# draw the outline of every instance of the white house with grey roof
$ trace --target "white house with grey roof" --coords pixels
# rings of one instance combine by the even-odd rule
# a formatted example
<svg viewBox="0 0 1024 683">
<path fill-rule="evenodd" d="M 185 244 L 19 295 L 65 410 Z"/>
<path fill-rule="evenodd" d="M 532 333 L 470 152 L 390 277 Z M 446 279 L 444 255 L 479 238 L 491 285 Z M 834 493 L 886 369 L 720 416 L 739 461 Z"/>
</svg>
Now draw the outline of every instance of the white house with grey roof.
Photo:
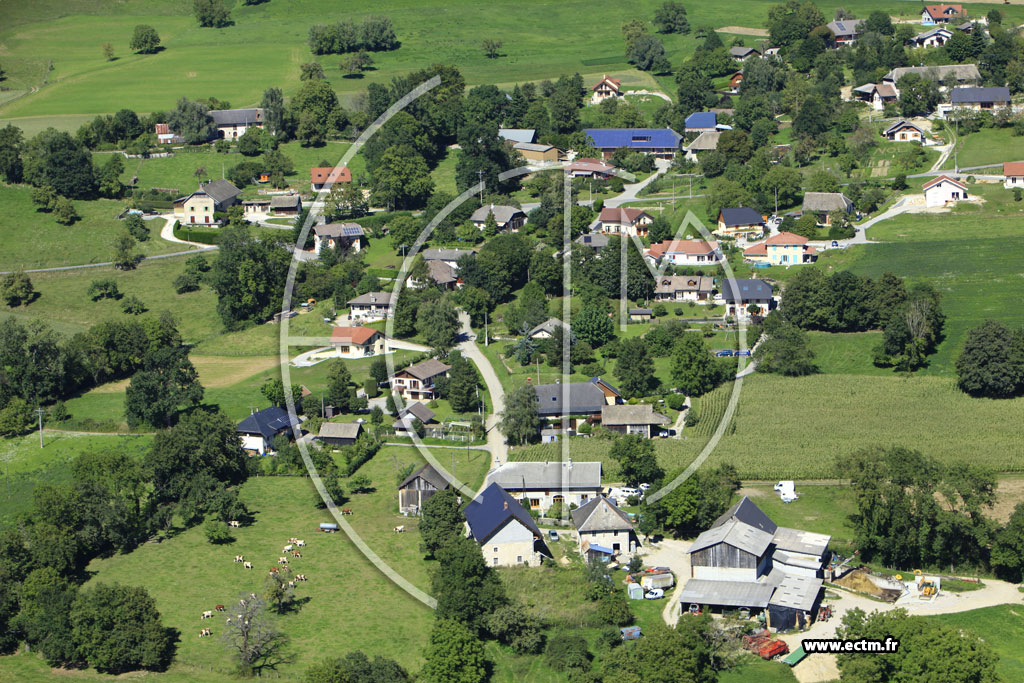
<svg viewBox="0 0 1024 683">
<path fill-rule="evenodd" d="M 368 321 L 381 320 L 391 317 L 394 307 L 395 295 L 387 292 L 370 292 L 351 299 L 347 303 L 350 309 L 349 317 L 353 321 Z"/>
<path fill-rule="evenodd" d="M 493 215 L 499 230 L 508 231 L 517 231 L 526 223 L 527 217 L 525 212 L 514 206 L 489 204 L 478 209 L 471 215 L 470 221 L 481 230 L 483 230 L 489 215 Z"/>
<path fill-rule="evenodd" d="M 543 384 L 534 387 L 538 403 L 538 415 L 553 426 L 561 425 L 563 428 L 574 429 L 582 422 L 595 422 L 599 420 L 604 406 L 620 403 L 621 399 L 619 390 L 598 376 L 586 382 Z"/>
<path fill-rule="evenodd" d="M 236 139 L 244 135 L 249 128 L 263 128 L 263 108 L 246 108 L 244 109 L 215 110 L 209 111 L 209 116 L 213 119 L 216 129 L 217 137 L 232 140 Z"/>
<path fill-rule="evenodd" d="M 569 331 L 569 326 L 559 319 L 553 317 L 539 324 L 527 332 L 526 337 L 530 339 L 548 339 L 554 336 L 557 329 L 561 328 L 565 331 Z"/>
<path fill-rule="evenodd" d="M 721 281 L 721 290 L 715 301 L 716 304 L 723 304 L 727 306 L 726 315 L 744 319 L 752 315 L 748 309 L 752 306 L 757 309 L 757 315 L 766 316 L 775 305 L 771 284 L 761 279 L 742 279 L 726 278 Z"/>
<path fill-rule="evenodd" d="M 622 553 L 635 553 L 640 544 L 633 524 L 627 514 L 601 494 L 577 509 L 573 510 L 570 515 L 577 531 L 579 552 L 584 555 L 592 548 L 611 551 L 610 556 Z"/>
<path fill-rule="evenodd" d="M 602 471 L 601 462 L 575 462 L 571 460 L 563 462 L 509 462 L 489 472 L 485 480 L 485 487 L 495 482 L 530 510 L 547 511 L 555 502 L 581 507 L 601 493 L 602 487 L 601 479 Z"/>
<path fill-rule="evenodd" d="M 631 435 L 641 435 L 649 439 L 664 427 L 669 425 L 673 422 L 666 416 L 655 411 L 651 404 L 618 404 L 603 406 L 601 413 L 601 423 L 604 428 L 617 433 Z"/>
<path fill-rule="evenodd" d="M 174 200 L 173 208 L 176 219 L 182 224 L 193 225 L 213 225 L 218 224 L 215 214 L 219 212 L 225 212 L 231 206 L 238 202 L 241 191 L 230 181 L 223 179 L 219 179 L 214 181 L 199 185 L 199 189 L 187 195 Z"/>
<path fill-rule="evenodd" d="M 680 598 L 680 612 L 685 613 L 691 603 L 713 608 L 743 608 L 768 611 L 768 627 L 786 629 L 806 625 L 815 618 L 822 593 L 824 569 L 828 559 L 830 536 L 778 526 L 748 498 L 744 497 L 695 540 L 689 550 L 691 571 Z"/>
<path fill-rule="evenodd" d="M 340 245 L 351 249 L 356 252 L 360 252 L 364 246 L 365 238 L 364 229 L 359 224 L 350 222 L 332 223 L 313 226 L 314 238 L 314 252 L 319 255 L 324 248 L 335 248 Z"/>
</svg>

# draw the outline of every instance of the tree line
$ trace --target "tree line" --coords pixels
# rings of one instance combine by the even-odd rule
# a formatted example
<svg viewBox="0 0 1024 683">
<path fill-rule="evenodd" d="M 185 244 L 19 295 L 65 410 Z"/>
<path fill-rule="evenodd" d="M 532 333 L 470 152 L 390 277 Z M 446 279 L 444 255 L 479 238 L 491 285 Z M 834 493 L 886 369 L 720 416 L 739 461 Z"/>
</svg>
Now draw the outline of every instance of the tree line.
<svg viewBox="0 0 1024 683">
<path fill-rule="evenodd" d="M 316 55 L 341 54 L 360 51 L 387 51 L 396 49 L 400 46 L 390 19 L 383 16 L 368 16 L 359 24 L 352 20 L 344 20 L 331 25 L 312 25 L 309 30 L 308 42 L 311 52 Z"/>
</svg>

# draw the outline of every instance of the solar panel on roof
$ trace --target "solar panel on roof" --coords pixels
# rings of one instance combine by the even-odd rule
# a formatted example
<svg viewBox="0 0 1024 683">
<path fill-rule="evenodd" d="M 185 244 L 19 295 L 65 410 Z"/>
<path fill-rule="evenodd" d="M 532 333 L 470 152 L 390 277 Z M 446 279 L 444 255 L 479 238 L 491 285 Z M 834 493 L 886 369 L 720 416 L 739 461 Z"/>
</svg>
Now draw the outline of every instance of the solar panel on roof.
<svg viewBox="0 0 1024 683">
<path fill-rule="evenodd" d="M 346 226 L 342 228 L 343 232 L 343 235 L 349 237 L 361 236 L 363 232 L 362 228 L 358 226 Z"/>
</svg>

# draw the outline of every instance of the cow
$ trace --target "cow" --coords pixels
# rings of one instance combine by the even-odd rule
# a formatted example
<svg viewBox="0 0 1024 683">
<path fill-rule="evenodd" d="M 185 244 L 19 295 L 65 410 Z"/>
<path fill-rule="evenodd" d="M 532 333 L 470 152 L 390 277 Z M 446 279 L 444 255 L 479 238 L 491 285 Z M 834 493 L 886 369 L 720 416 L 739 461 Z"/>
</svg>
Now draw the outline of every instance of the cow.
<svg viewBox="0 0 1024 683">
<path fill-rule="evenodd" d="M 228 522 L 229 527 L 233 527 L 235 528 L 240 527 L 240 522 L 236 520 L 232 520 Z"/>
<path fill-rule="evenodd" d="M 292 551 L 293 547 L 293 544 L 289 544 L 284 546 L 282 552 L 286 553 Z"/>
<path fill-rule="evenodd" d="M 287 564 L 289 558 L 282 556 L 278 558 L 278 563 L 281 564 Z"/>
<path fill-rule="evenodd" d="M 250 597 L 255 600 L 257 597 L 258 596 L 254 593 L 250 593 Z"/>
<path fill-rule="evenodd" d="M 200 631 L 199 637 L 207 637 L 212 635 L 212 631 L 208 628 L 205 628 Z"/>
<path fill-rule="evenodd" d="M 225 606 L 223 605 L 216 605 L 215 607 L 216 611 L 220 612 L 224 612 L 225 610 Z"/>
<path fill-rule="evenodd" d="M 302 557 L 301 553 L 297 551 L 293 551 L 291 555 L 295 558 L 300 558 Z"/>
<path fill-rule="evenodd" d="M 296 540 L 294 544 L 300 547 L 304 547 L 306 545 L 304 540 Z"/>
<path fill-rule="evenodd" d="M 201 613 L 201 619 L 203 619 L 212 618 L 213 614 L 213 610 L 208 610 Z"/>
<path fill-rule="evenodd" d="M 278 573 L 278 568 L 274 567 L 273 569 L 272 567 L 269 571 L 270 574 L 273 575 Z"/>
<path fill-rule="evenodd" d="M 393 532 L 396 533 L 401 533 L 405 532 L 405 527 L 404 525 L 400 525 L 393 528 Z"/>
<path fill-rule="evenodd" d="M 232 623 L 232 619 L 229 617 L 227 617 L 226 620 L 226 624 L 229 625 Z"/>
<path fill-rule="evenodd" d="M 244 566 L 245 569 L 249 569 L 249 570 L 253 569 L 253 564 L 250 562 L 245 561 L 243 566 Z"/>
<path fill-rule="evenodd" d="M 290 588 L 294 588 L 296 587 L 296 583 L 294 580 L 290 580 L 288 584 Z"/>
<path fill-rule="evenodd" d="M 297 538 L 293 537 L 289 539 L 289 543 L 297 543 L 299 542 Z"/>
<path fill-rule="evenodd" d="M 305 574 L 299 574 L 296 576 L 296 580 L 305 582 L 307 579 Z"/>
<path fill-rule="evenodd" d="M 354 512 L 350 509 L 346 508 L 342 510 L 342 515 L 352 515 L 353 513 Z"/>
<path fill-rule="evenodd" d="M 243 555 L 237 555 L 233 558 L 235 563 L 244 562 L 244 558 Z"/>
<path fill-rule="evenodd" d="M 246 600 L 242 599 L 241 598 L 239 602 L 242 607 L 245 607 L 247 603 Z"/>
</svg>

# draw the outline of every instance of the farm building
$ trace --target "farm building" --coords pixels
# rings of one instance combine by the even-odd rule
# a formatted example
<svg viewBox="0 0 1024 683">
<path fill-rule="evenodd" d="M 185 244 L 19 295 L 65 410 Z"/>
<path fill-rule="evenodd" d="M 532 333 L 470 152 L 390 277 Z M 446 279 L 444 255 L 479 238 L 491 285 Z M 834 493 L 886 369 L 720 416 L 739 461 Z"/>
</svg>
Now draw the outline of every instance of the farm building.
<svg viewBox="0 0 1024 683">
<path fill-rule="evenodd" d="M 344 358 L 355 359 L 377 355 L 385 353 L 385 335 L 380 331 L 370 327 L 335 326 L 332 331 L 331 340 L 331 346 L 337 350 L 338 356 Z"/>
<path fill-rule="evenodd" d="M 719 265 L 723 259 L 723 254 L 720 246 L 717 241 L 708 242 L 703 240 L 665 240 L 659 243 L 654 244 L 647 250 L 646 255 L 657 264 L 664 260 L 678 266 L 700 266 Z"/>
<path fill-rule="evenodd" d="M 337 183 L 348 183 L 352 181 L 351 170 L 347 167 L 343 166 L 341 167 L 315 167 L 310 169 L 311 188 L 314 192 L 318 192 L 328 186 L 331 186 Z"/>
<path fill-rule="evenodd" d="M 1011 107 L 1011 98 L 1009 88 L 1003 85 L 1002 87 L 962 87 L 954 88 L 950 93 L 950 103 L 941 103 L 938 107 L 939 113 L 944 116 L 954 110 L 962 110 L 994 112 Z"/>
<path fill-rule="evenodd" d="M 497 483 L 491 483 L 463 510 L 470 536 L 479 544 L 486 562 L 490 566 L 539 566 L 541 556 L 552 556 L 544 541 L 542 533 L 527 510 Z"/>
<path fill-rule="evenodd" d="M 1008 189 L 1018 187 L 1016 188 L 1024 187 L 1024 162 L 1007 162 L 1003 164 L 1003 179 L 1004 187 Z"/>
<path fill-rule="evenodd" d="M 529 143 L 515 143 L 512 148 L 520 153 L 527 162 L 552 163 L 557 162 L 562 154 L 561 150 L 549 144 Z"/>
<path fill-rule="evenodd" d="M 575 462 L 569 460 L 565 462 L 508 462 L 489 472 L 484 484 L 498 484 L 532 510 L 546 511 L 555 503 L 582 506 L 600 494 L 602 489 L 601 478 L 601 462 Z"/>
<path fill-rule="evenodd" d="M 430 401 L 437 397 L 435 389 L 435 382 L 438 378 L 446 376 L 451 367 L 435 359 L 429 359 L 396 372 L 392 380 L 392 388 L 399 393 L 404 400 L 423 400 Z"/>
<path fill-rule="evenodd" d="M 350 317 L 353 321 L 358 320 L 382 320 L 390 317 L 394 307 L 394 295 L 387 292 L 370 292 L 351 299 L 347 303 L 350 309 Z"/>
<path fill-rule="evenodd" d="M 269 215 L 271 203 L 269 199 L 258 199 L 254 200 L 248 200 L 241 202 L 243 209 L 243 216 L 247 219 L 259 220 Z"/>
<path fill-rule="evenodd" d="M 966 185 L 948 176 L 943 175 L 926 182 L 923 186 L 923 190 L 927 207 L 935 207 L 948 206 L 963 200 L 971 199 Z"/>
<path fill-rule="evenodd" d="M 527 221 L 526 214 L 519 208 L 511 206 L 491 204 L 475 210 L 469 220 L 480 229 L 483 230 L 489 215 L 493 215 L 495 221 L 499 230 L 518 231 Z"/>
<path fill-rule="evenodd" d="M 678 150 L 682 148 L 682 136 L 669 128 L 605 128 L 601 129 L 585 129 L 584 133 L 590 138 L 594 147 L 601 151 L 603 159 L 610 159 L 617 148 L 624 147 L 632 151 L 637 151 L 664 158 L 671 159 Z"/>
<path fill-rule="evenodd" d="M 715 291 L 714 279 L 710 277 L 698 276 L 678 275 L 674 276 L 661 276 L 656 281 L 654 295 L 655 301 L 688 301 L 705 302 L 711 300 Z"/>
<path fill-rule="evenodd" d="M 218 138 L 233 140 L 243 136 L 249 128 L 263 128 L 263 109 L 257 108 L 249 108 L 245 109 L 213 110 L 208 112 L 215 125 Z"/>
<path fill-rule="evenodd" d="M 358 437 L 362 429 L 362 425 L 357 422 L 347 422 L 343 423 L 335 422 L 324 422 L 321 427 L 317 436 L 317 440 L 326 445 L 335 446 L 343 446 L 352 445 Z"/>
<path fill-rule="evenodd" d="M 597 546 L 610 549 L 613 556 L 622 553 L 635 553 L 640 544 L 634 527 L 628 516 L 604 496 L 598 496 L 571 512 L 572 521 L 577 531 L 579 552 L 585 555 L 590 547 Z"/>
<path fill-rule="evenodd" d="M 689 115 L 686 119 L 684 125 L 684 132 L 691 133 L 713 132 L 717 130 L 717 115 L 712 112 L 696 112 Z"/>
<path fill-rule="evenodd" d="M 905 120 L 901 120 L 882 131 L 882 135 L 892 141 L 910 141 L 923 142 L 927 136 L 919 126 Z"/>
<path fill-rule="evenodd" d="M 313 226 L 314 240 L 314 252 L 319 255 L 324 247 L 333 249 L 339 247 L 348 248 L 359 253 L 365 245 L 366 240 L 363 226 L 350 222 L 332 223 Z"/>
<path fill-rule="evenodd" d="M 731 237 L 744 237 L 748 238 L 752 235 L 760 235 L 764 230 L 764 217 L 752 207 L 741 207 L 723 208 L 718 215 L 717 227 L 714 232 L 721 235 Z"/>
<path fill-rule="evenodd" d="M 428 463 L 408 476 L 398 485 L 399 503 L 399 511 L 406 515 L 418 515 L 426 501 L 438 491 L 446 489 L 450 486 L 449 481 Z"/>
<path fill-rule="evenodd" d="M 976 64 L 952 64 L 948 65 L 921 66 L 911 67 L 897 67 L 888 72 L 883 78 L 883 83 L 896 85 L 898 97 L 898 84 L 900 79 L 907 74 L 913 73 L 940 83 L 945 83 L 952 78 L 961 84 L 981 82 L 982 77 Z"/>
<path fill-rule="evenodd" d="M 706 605 L 712 608 L 744 608 L 767 611 L 769 627 L 787 629 L 808 623 L 816 614 L 822 593 L 823 568 L 827 560 L 829 536 L 780 527 L 769 518 L 749 498 L 744 497 L 696 539 L 690 547 L 691 577 L 686 583 L 680 598 L 680 611 L 685 612 L 690 604 Z"/>
<path fill-rule="evenodd" d="M 297 194 L 289 194 L 271 197 L 269 210 L 276 215 L 283 216 L 296 216 L 301 212 L 302 208 L 301 197 Z"/>
<path fill-rule="evenodd" d="M 499 137 L 514 144 L 523 142 L 530 143 L 536 142 L 536 129 L 522 129 L 500 128 L 498 132 Z"/>
<path fill-rule="evenodd" d="M 625 234 L 631 236 L 643 237 L 647 235 L 648 225 L 653 222 L 653 217 L 642 209 L 632 208 L 604 207 L 601 211 L 599 217 L 601 231 L 606 233 L 619 234 Z"/>
<path fill-rule="evenodd" d="M 698 154 L 702 152 L 716 150 L 721 135 L 721 131 L 706 131 L 702 133 L 688 145 L 685 147 L 686 155 L 689 160 L 695 160 Z"/>
<path fill-rule="evenodd" d="M 662 427 L 673 423 L 668 417 L 655 411 L 652 405 L 648 404 L 615 404 L 602 407 L 601 423 L 603 427 L 617 433 L 624 434 L 638 434 L 650 439 Z"/>
<path fill-rule="evenodd" d="M 622 92 L 620 91 L 621 81 L 604 75 L 600 81 L 592 87 L 592 104 L 598 104 L 607 99 L 622 97 Z"/>
<path fill-rule="evenodd" d="M 263 455 L 274 454 L 273 441 L 279 435 L 284 434 L 290 437 L 292 433 L 291 424 L 288 413 L 283 409 L 277 406 L 273 406 L 258 411 L 254 411 L 237 425 L 236 431 L 240 435 L 243 449 L 251 454 Z"/>
<path fill-rule="evenodd" d="M 853 202 L 841 193 L 806 192 L 803 200 L 802 213 L 815 213 L 818 225 L 831 226 L 832 222 L 830 214 L 835 211 L 842 211 L 848 214 L 852 213 L 854 209 Z"/>
</svg>

